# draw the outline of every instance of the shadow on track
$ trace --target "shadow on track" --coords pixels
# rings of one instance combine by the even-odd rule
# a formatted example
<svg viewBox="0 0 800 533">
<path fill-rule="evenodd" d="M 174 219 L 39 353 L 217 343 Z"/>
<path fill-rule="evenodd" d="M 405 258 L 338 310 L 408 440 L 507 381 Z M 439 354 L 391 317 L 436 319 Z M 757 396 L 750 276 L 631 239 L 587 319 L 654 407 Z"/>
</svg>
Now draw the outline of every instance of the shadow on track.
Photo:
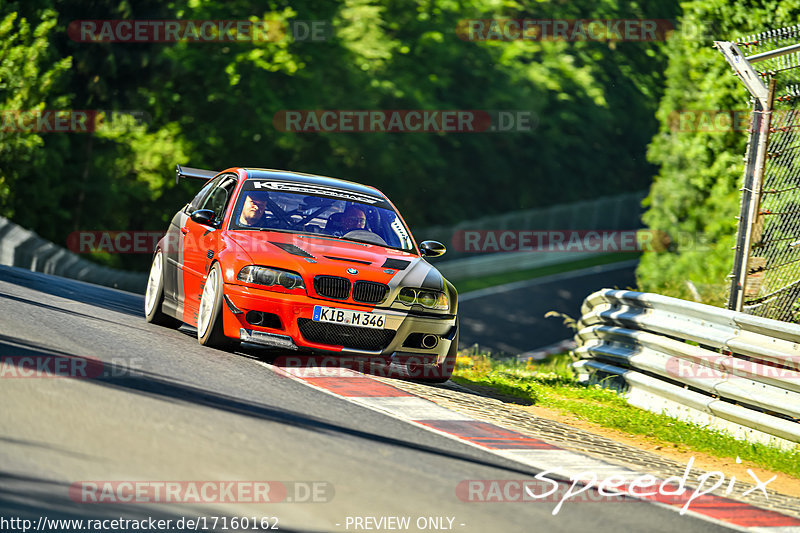
<svg viewBox="0 0 800 533">
<path fill-rule="evenodd" d="M 140 394 L 153 398 L 196 405 L 316 432 L 368 440 L 378 444 L 412 449 L 421 452 L 527 475 L 531 475 L 536 470 L 522 466 L 518 468 L 499 462 L 479 459 L 445 449 L 411 442 L 333 423 L 321 418 L 246 400 L 173 381 L 163 376 L 97 360 L 90 360 L 90 364 L 101 365 L 101 368 L 89 367 L 91 371 L 79 376 L 87 383 Z M 0 353 L 4 354 L 0 361 L 0 372 L 21 374 L 23 358 L 41 359 L 56 358 L 85 362 L 86 357 L 46 347 L 16 337 L 0 336 Z M 61 378 L 70 378 L 62 374 Z"/>
<path fill-rule="evenodd" d="M 31 476 L 21 475 L 7 471 L 0 471 L 0 514 L 5 520 L 18 519 L 31 521 L 30 530 L 37 528 L 40 517 L 47 518 L 41 531 L 60 532 L 99 530 L 89 526 L 86 520 L 127 520 L 144 521 L 145 526 L 149 520 L 172 520 L 172 531 L 188 530 L 174 527 L 181 518 L 194 519 L 201 516 L 220 516 L 220 511 L 194 503 L 191 511 L 184 510 L 181 514 L 167 511 L 164 504 L 86 503 L 74 501 L 70 496 L 70 485 Z M 79 525 L 74 522 L 58 523 L 53 521 L 74 520 L 85 522 Z M 120 531 L 139 530 L 139 527 L 120 529 Z M 286 528 L 282 525 L 280 529 L 284 531 L 298 531 Z M 12 527 L 11 531 L 23 529 Z"/>
<path fill-rule="evenodd" d="M 6 282 L 37 291 L 43 294 L 64 298 L 109 310 L 127 314 L 133 316 L 144 317 L 143 305 L 143 296 L 123 291 L 79 281 L 25 270 L 19 268 L 0 265 L 0 281 Z M 53 279 L 59 281 L 54 284 Z"/>
</svg>

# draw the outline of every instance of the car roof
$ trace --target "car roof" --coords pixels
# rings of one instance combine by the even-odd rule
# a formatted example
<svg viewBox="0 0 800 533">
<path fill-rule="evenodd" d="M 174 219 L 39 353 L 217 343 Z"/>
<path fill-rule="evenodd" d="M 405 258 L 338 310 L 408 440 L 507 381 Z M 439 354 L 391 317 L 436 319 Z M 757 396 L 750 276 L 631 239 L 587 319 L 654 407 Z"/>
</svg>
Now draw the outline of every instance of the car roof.
<svg viewBox="0 0 800 533">
<path fill-rule="evenodd" d="M 345 180 L 334 178 L 297 172 L 281 170 L 253 168 L 244 168 L 248 175 L 247 179 L 272 179 L 332 187 L 373 196 L 378 195 L 382 198 L 386 197 L 376 188 Z"/>
</svg>

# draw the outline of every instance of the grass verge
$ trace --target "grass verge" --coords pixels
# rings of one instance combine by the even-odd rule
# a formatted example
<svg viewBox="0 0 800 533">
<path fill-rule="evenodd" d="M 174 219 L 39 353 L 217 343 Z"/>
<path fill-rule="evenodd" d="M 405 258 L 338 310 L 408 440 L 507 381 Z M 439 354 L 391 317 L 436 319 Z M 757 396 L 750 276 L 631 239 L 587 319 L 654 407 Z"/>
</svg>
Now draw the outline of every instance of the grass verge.
<svg viewBox="0 0 800 533">
<path fill-rule="evenodd" d="M 526 280 L 550 275 L 628 260 L 636 259 L 641 255 L 637 253 L 619 253 L 594 254 L 587 258 L 569 262 L 556 264 L 511 272 L 473 278 L 450 280 L 461 294 L 462 293 L 518 281 Z"/>
<path fill-rule="evenodd" d="M 629 405 L 622 395 L 613 390 L 602 388 L 598 385 L 585 385 L 577 381 L 569 365 L 571 360 L 568 354 L 557 355 L 540 362 L 520 363 L 514 360 L 504 361 L 493 359 L 484 354 L 458 356 L 453 382 L 468 385 L 488 386 L 502 394 L 531 401 L 535 404 L 579 417 L 584 420 L 632 434 L 649 437 L 667 445 L 677 445 L 723 458 L 739 457 L 764 468 L 800 478 L 800 450 L 786 451 L 760 444 L 740 441 L 726 433 L 707 429 L 699 425 L 680 421 L 665 415 L 657 414 Z"/>
</svg>

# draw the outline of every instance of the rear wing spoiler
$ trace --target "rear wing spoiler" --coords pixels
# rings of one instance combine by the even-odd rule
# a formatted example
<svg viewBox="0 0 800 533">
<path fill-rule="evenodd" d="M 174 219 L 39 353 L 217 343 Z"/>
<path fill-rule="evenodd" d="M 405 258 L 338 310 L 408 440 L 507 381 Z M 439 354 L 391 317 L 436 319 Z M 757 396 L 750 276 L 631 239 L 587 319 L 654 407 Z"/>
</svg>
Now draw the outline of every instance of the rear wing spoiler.
<svg viewBox="0 0 800 533">
<path fill-rule="evenodd" d="M 179 163 L 176 167 L 176 183 L 179 183 L 181 178 L 200 179 L 206 181 L 212 178 L 218 174 L 219 172 L 208 170 L 186 167 L 182 167 Z"/>
</svg>

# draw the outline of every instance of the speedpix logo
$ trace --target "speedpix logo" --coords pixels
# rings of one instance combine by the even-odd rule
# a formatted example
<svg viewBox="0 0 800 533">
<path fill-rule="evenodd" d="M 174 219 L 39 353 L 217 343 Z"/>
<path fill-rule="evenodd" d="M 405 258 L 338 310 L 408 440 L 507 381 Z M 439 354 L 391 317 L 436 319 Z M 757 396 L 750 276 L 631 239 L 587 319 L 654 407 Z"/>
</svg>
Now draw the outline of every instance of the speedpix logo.
<svg viewBox="0 0 800 533">
<path fill-rule="evenodd" d="M 661 480 L 650 474 L 644 474 L 631 478 L 615 475 L 603 478 L 595 472 L 585 471 L 569 476 L 569 482 L 555 480 L 559 469 L 547 470 L 528 480 L 463 480 L 456 487 L 456 495 L 461 501 L 473 503 L 492 503 L 515 502 L 520 503 L 557 502 L 551 513 L 556 516 L 566 502 L 598 502 L 647 500 L 672 505 L 680 505 L 680 515 L 686 514 L 694 502 L 698 507 L 703 506 L 705 496 L 723 488 L 726 496 L 733 491 L 736 480 L 735 475 L 728 479 L 722 471 L 705 472 L 692 479 L 691 472 L 695 458 L 690 457 L 682 476 L 674 476 Z M 756 484 L 740 495 L 743 497 L 758 491 L 768 500 L 767 485 L 777 479 L 776 475 L 764 482 L 748 467 L 747 472 Z M 742 462 L 737 456 L 737 464 Z"/>
</svg>

